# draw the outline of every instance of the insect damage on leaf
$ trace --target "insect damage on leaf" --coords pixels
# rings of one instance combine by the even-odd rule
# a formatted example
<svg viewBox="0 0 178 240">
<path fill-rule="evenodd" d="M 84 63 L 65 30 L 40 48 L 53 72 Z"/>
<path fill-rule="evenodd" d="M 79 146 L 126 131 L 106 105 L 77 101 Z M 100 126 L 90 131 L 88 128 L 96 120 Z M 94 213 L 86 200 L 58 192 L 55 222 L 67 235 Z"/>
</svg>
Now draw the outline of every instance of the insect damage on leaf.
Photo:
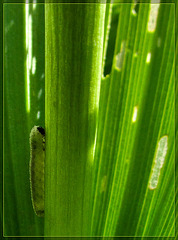
<svg viewBox="0 0 178 240">
<path fill-rule="evenodd" d="M 29 167 L 30 175 L 30 182 L 31 192 L 32 204 L 35 212 L 37 216 L 42 217 L 44 216 L 44 170 L 45 150 L 45 131 L 42 127 L 38 126 L 34 126 L 31 131 L 30 136 L 30 169 Z"/>
</svg>

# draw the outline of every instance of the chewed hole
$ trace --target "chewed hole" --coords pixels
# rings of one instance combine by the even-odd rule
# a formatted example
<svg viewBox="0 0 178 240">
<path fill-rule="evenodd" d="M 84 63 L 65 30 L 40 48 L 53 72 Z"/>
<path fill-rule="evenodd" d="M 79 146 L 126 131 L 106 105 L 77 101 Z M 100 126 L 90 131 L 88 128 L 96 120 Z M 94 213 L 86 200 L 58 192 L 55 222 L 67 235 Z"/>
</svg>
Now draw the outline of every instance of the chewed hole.
<svg viewBox="0 0 178 240">
<path fill-rule="evenodd" d="M 134 106 L 132 120 L 132 122 L 136 122 L 138 109 L 138 106 Z"/>
<path fill-rule="evenodd" d="M 151 59 L 151 53 L 150 52 L 147 54 L 146 63 L 150 63 Z"/>
<path fill-rule="evenodd" d="M 104 69 L 104 76 L 106 76 L 110 74 L 112 67 L 114 55 L 115 46 L 117 33 L 119 17 L 119 7 L 121 7 L 117 4 L 113 4 L 112 11 L 111 21 L 110 25 L 110 29 L 108 39 L 106 54 L 105 58 Z"/>
<path fill-rule="evenodd" d="M 148 31 L 150 32 L 154 32 L 156 28 L 158 13 L 160 4 L 159 3 L 157 4 L 151 4 L 150 9 L 150 11 L 148 23 Z"/>
<path fill-rule="evenodd" d="M 163 166 L 167 152 L 168 146 L 168 136 L 166 135 L 159 140 L 154 159 L 154 164 L 152 169 L 151 176 L 149 182 L 149 189 L 152 190 L 156 188 L 157 187 L 160 174 L 161 169 Z"/>
<path fill-rule="evenodd" d="M 137 0 L 133 1 L 135 2 L 134 5 L 134 7 L 132 9 L 132 13 L 135 17 L 138 13 L 139 9 L 139 4 Z"/>
<path fill-rule="evenodd" d="M 121 46 L 121 50 L 120 51 L 116 56 L 116 68 L 119 70 L 121 70 L 123 65 L 125 53 L 126 43 L 126 41 L 122 41 Z"/>
</svg>

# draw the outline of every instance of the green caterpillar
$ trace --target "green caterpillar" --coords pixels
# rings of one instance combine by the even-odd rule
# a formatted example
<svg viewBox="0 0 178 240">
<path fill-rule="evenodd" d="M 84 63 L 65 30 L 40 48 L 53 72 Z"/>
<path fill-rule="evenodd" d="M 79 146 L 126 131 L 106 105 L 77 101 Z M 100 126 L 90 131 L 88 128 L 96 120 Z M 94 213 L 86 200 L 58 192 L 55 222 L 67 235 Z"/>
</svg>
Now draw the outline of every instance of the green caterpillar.
<svg viewBox="0 0 178 240">
<path fill-rule="evenodd" d="M 34 126 L 31 131 L 30 136 L 30 169 L 29 167 L 30 175 L 30 182 L 31 192 L 32 204 L 35 212 L 37 216 L 42 217 L 44 216 L 44 170 L 45 150 L 45 131 L 42 127 L 38 126 Z"/>
</svg>

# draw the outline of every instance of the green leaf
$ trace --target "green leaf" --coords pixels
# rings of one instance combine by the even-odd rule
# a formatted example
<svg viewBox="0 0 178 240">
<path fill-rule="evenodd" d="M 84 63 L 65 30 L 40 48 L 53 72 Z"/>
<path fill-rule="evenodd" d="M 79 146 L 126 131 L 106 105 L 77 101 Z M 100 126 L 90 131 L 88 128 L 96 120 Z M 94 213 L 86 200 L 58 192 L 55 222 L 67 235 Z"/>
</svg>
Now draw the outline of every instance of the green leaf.
<svg viewBox="0 0 178 240">
<path fill-rule="evenodd" d="M 139 4 L 137 13 L 131 4 L 118 5 L 119 15 L 119 21 L 115 50 L 111 74 L 102 80 L 100 102 L 100 117 L 98 131 L 98 138 L 95 155 L 95 183 L 94 206 L 92 222 L 92 235 L 111 236 L 174 236 L 174 5 L 160 4 L 156 30 L 148 31 L 148 22 L 150 15 L 150 4 Z M 160 172 L 159 181 L 156 189 L 150 190 L 148 186 L 150 175 L 152 171 L 152 166 L 157 145 L 160 139 L 164 135 L 168 135 L 168 148 L 164 164 Z M 138 118 L 133 117 L 136 113 Z"/>
<path fill-rule="evenodd" d="M 46 56 L 46 83 L 45 116 L 46 138 L 45 193 L 45 236 L 85 236 L 90 235 L 90 229 L 92 209 L 91 200 L 93 165 L 93 155 L 97 117 L 102 61 L 104 22 L 105 4 L 45 4 Z"/>
<path fill-rule="evenodd" d="M 175 231 L 175 186 L 175 161 L 177 137 L 175 111 L 175 97 L 177 93 L 177 85 L 174 74 L 175 68 L 175 55 L 178 51 L 174 46 L 177 41 L 177 24 L 175 32 L 175 4 L 167 4 L 133 3 L 101 4 L 44 4 L 4 4 L 4 236 L 98 236 L 151 237 L 175 237 Z M 46 135 L 45 184 L 45 218 L 38 218 L 34 213 L 31 202 L 29 176 L 29 134 L 34 125 L 45 127 Z"/>
<path fill-rule="evenodd" d="M 44 16 L 44 6 L 40 5 L 35 9 L 33 5 L 17 4 L 4 4 L 4 236 L 34 236 L 43 235 L 43 227 L 44 219 L 40 219 L 35 215 L 32 207 L 29 177 L 29 170 L 30 152 L 29 139 L 31 128 L 35 125 L 44 125 L 44 76 L 44 63 L 44 44 L 38 44 L 44 41 L 44 28 L 42 29 L 40 25 L 45 21 L 38 16 Z M 36 29 L 37 25 L 36 20 L 40 29 Z"/>
</svg>

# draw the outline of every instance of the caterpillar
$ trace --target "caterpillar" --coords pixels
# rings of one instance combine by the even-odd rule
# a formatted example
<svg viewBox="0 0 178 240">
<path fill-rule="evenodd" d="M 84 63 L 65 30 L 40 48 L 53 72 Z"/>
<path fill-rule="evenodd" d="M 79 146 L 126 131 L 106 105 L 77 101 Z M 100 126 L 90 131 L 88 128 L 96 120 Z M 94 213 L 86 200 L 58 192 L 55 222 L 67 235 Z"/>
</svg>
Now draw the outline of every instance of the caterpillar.
<svg viewBox="0 0 178 240">
<path fill-rule="evenodd" d="M 45 150 L 45 129 L 39 126 L 34 126 L 31 131 L 30 136 L 30 161 L 29 168 L 30 176 L 30 180 L 31 196 L 33 208 L 37 216 L 42 217 L 44 216 L 44 170 Z"/>
</svg>

